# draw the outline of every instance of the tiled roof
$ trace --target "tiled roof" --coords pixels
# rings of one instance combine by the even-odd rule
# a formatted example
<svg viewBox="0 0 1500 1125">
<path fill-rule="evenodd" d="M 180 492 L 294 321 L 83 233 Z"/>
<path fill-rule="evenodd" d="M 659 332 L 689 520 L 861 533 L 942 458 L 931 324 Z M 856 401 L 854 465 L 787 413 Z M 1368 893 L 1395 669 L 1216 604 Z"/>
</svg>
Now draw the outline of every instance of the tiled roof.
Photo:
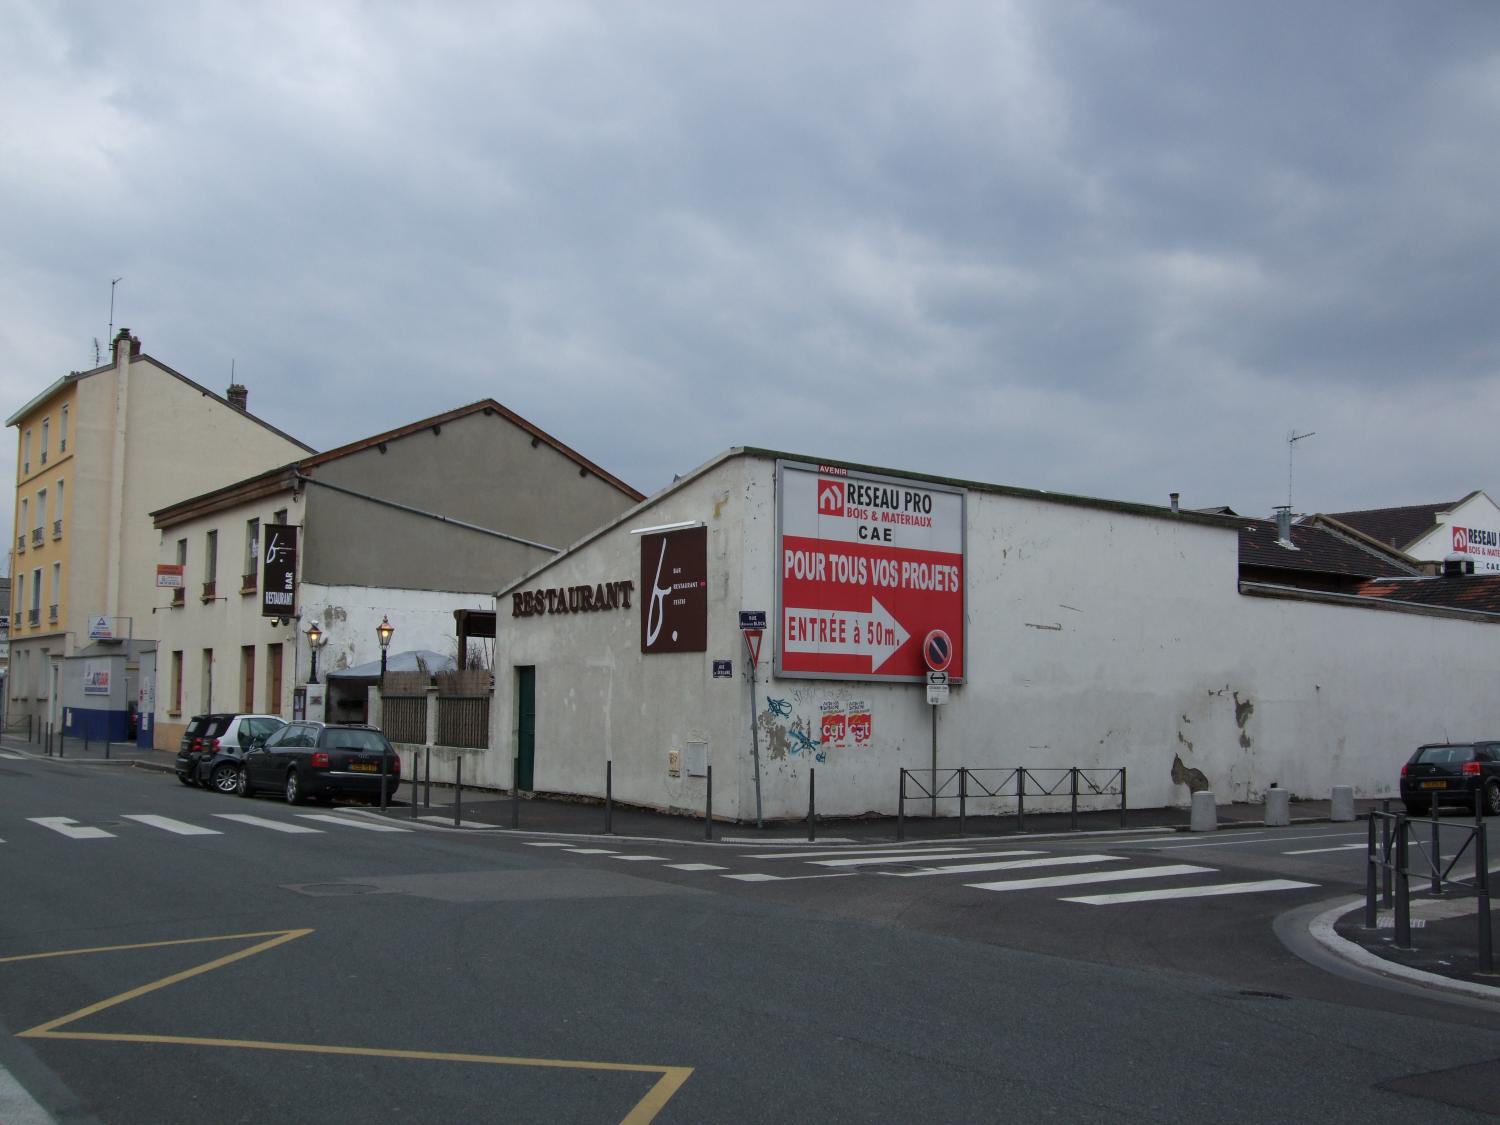
<svg viewBox="0 0 1500 1125">
<path fill-rule="evenodd" d="M 1276 520 L 1242 520 L 1239 535 L 1239 560 L 1241 568 L 1269 568 L 1366 578 L 1408 576 L 1417 573 L 1416 569 L 1359 544 L 1327 527 L 1295 523 L 1291 529 L 1291 541 L 1296 550 L 1280 545 Z"/>
<path fill-rule="evenodd" d="M 1355 592 L 1360 596 L 1430 606 L 1500 614 L 1500 575 L 1436 577 L 1406 579 L 1375 579 L 1361 584 Z"/>
<path fill-rule="evenodd" d="M 1449 511 L 1462 501 L 1454 501 L 1328 514 L 1332 518 L 1382 543 L 1403 549 L 1438 525 L 1437 513 Z"/>
</svg>

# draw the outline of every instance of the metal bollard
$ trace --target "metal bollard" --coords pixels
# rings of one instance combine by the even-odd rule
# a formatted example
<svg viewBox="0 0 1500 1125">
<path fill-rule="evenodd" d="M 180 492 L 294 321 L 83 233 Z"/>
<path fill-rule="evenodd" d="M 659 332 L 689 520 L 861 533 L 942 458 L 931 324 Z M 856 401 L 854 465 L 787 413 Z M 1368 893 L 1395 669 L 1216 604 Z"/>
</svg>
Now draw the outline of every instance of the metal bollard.
<svg viewBox="0 0 1500 1125">
<path fill-rule="evenodd" d="M 461 827 L 461 803 L 462 781 L 462 765 L 463 757 L 460 753 L 456 758 L 456 770 L 454 812 L 454 827 Z"/>
<path fill-rule="evenodd" d="M 705 840 L 712 840 L 712 766 L 708 765 L 706 769 L 705 829 Z"/>
<path fill-rule="evenodd" d="M 1368 821 L 1367 839 L 1366 888 L 1364 918 L 1364 928 L 1373 929 L 1377 924 L 1377 906 L 1376 902 L 1377 890 L 1376 865 L 1378 861 L 1376 827 L 1376 819 L 1372 816 Z"/>
<path fill-rule="evenodd" d="M 1408 850 L 1406 836 L 1406 816 L 1398 814 L 1396 837 L 1396 890 L 1395 913 L 1396 947 L 1411 950 L 1410 917 L 1410 891 L 1407 867 Z"/>
<path fill-rule="evenodd" d="M 1356 818 L 1354 803 L 1353 790 L 1352 786 L 1340 785 L 1332 787 L 1331 794 L 1331 820 L 1335 822 L 1353 822 Z"/>
<path fill-rule="evenodd" d="M 1120 827 L 1123 828 L 1127 827 L 1127 805 L 1126 768 L 1122 767 L 1120 771 Z"/>
<path fill-rule="evenodd" d="M 519 754 L 513 756 L 513 769 L 511 793 L 512 817 L 511 828 L 519 829 Z"/>
<path fill-rule="evenodd" d="M 903 767 L 900 771 L 900 783 L 898 789 L 897 841 L 904 840 L 904 811 L 906 771 Z"/>
<path fill-rule="evenodd" d="M 431 748 L 427 747 L 424 752 L 425 772 L 424 807 L 430 810 L 431 806 Z"/>
<path fill-rule="evenodd" d="M 808 842 L 815 841 L 815 767 L 809 767 L 808 823 Z"/>
<path fill-rule="evenodd" d="M 1079 771 L 1078 767 L 1071 767 L 1070 772 L 1070 830 L 1078 831 L 1078 779 Z"/>
<path fill-rule="evenodd" d="M 419 760 L 418 750 L 412 749 L 411 775 L 410 780 L 409 813 L 410 819 L 416 819 L 418 810 Z"/>
<path fill-rule="evenodd" d="M 389 792 L 388 794 L 389 749 L 388 745 L 382 749 L 381 760 L 380 810 L 384 812 L 388 810 Z"/>
<path fill-rule="evenodd" d="M 965 832 L 966 810 L 966 795 L 967 767 L 959 767 L 959 818 L 958 831 L 961 837 Z"/>
<path fill-rule="evenodd" d="M 1430 844 L 1431 850 L 1429 854 L 1430 876 L 1430 891 L 1434 896 L 1442 894 L 1440 864 L 1441 859 L 1440 842 L 1440 826 L 1437 794 L 1433 793 L 1431 806 L 1432 814 L 1430 833 Z"/>
<path fill-rule="evenodd" d="M 604 830 L 605 834 L 612 834 L 612 760 L 606 760 L 605 810 L 605 821 Z"/>
<path fill-rule="evenodd" d="M 1025 831 L 1024 806 L 1026 769 L 1020 768 L 1016 772 L 1017 782 L 1017 806 L 1016 811 L 1017 831 Z"/>
<path fill-rule="evenodd" d="M 1475 883 L 1478 893 L 1478 953 L 1480 972 L 1493 973 L 1493 958 L 1488 871 L 1487 825 L 1481 820 L 1475 827 L 1476 868 Z"/>
<path fill-rule="evenodd" d="M 1382 828 L 1382 870 L 1381 874 L 1382 892 L 1382 905 L 1389 910 L 1393 905 L 1393 889 L 1392 856 L 1394 833 L 1394 820 L 1384 820 Z M 1383 812 L 1389 814 L 1391 810 L 1391 801 L 1387 798 L 1383 803 Z"/>
</svg>

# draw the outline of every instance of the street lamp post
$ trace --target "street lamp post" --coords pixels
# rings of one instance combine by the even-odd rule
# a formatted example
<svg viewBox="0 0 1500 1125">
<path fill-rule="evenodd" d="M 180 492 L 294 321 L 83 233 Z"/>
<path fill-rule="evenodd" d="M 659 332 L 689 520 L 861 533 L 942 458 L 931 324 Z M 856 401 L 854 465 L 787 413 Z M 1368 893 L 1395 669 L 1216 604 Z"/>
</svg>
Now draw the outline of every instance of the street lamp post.
<svg viewBox="0 0 1500 1125">
<path fill-rule="evenodd" d="M 322 638 L 322 633 L 316 623 L 311 623 L 306 631 L 311 657 L 309 684 L 314 684 L 318 683 L 317 670 L 318 649 Z"/>
<path fill-rule="evenodd" d="M 395 628 L 388 621 L 388 615 L 383 615 L 382 621 L 376 630 L 381 652 L 380 686 L 383 693 L 387 661 L 387 651 Z M 390 749 L 388 740 L 384 740 L 385 747 L 382 752 L 380 806 L 383 811 L 388 807 L 388 782 Z M 415 808 L 414 800 L 411 807 Z"/>
<path fill-rule="evenodd" d="M 388 621 L 388 615 L 383 615 L 382 623 L 376 628 L 381 654 L 380 682 L 383 689 L 386 674 L 387 662 L 387 651 L 395 629 Z"/>
</svg>

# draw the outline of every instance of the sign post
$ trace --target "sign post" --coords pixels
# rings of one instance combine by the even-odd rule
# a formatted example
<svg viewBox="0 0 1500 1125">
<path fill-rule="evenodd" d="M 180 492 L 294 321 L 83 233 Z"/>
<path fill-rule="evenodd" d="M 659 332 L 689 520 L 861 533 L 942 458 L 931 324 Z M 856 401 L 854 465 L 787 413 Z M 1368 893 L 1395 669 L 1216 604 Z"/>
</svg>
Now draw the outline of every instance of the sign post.
<svg viewBox="0 0 1500 1125">
<path fill-rule="evenodd" d="M 944 630 L 935 628 L 926 633 L 923 643 L 923 658 L 929 670 L 927 674 L 927 700 L 931 707 L 931 755 L 932 783 L 931 815 L 935 818 L 937 814 L 937 721 L 938 707 L 949 700 L 949 676 L 947 669 L 953 658 L 953 647 L 950 637 Z"/>
<path fill-rule="evenodd" d="M 748 681 L 750 689 L 750 711 L 752 734 L 752 750 L 755 786 L 757 828 L 763 827 L 762 814 L 761 776 L 758 742 L 758 728 L 755 711 L 755 695 L 756 675 L 761 641 L 766 624 L 766 615 L 764 611 L 741 611 L 739 615 L 740 628 L 744 636 L 749 658 L 746 663 Z"/>
</svg>

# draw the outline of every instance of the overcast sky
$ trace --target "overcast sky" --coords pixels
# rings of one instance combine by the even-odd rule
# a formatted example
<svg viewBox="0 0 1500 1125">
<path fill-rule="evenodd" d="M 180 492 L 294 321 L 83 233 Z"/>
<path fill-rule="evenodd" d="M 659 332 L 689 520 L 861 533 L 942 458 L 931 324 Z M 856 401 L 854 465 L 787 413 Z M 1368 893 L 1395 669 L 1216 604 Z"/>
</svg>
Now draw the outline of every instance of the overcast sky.
<svg viewBox="0 0 1500 1125">
<path fill-rule="evenodd" d="M 874 3 L 156 3 L 0 0 L 0 383 L 6 415 L 107 344 L 111 278 L 120 277 L 114 315 L 157 359 L 222 393 L 233 365 L 255 413 L 320 450 L 491 396 L 647 493 L 731 445 L 749 444 L 994 482 L 1153 503 L 1221 504 L 1258 516 L 1287 501 L 1289 432 L 1316 432 L 1296 447 L 1294 507 L 1325 511 L 1452 499 L 1480 487 L 1500 501 L 1500 3 L 1351 1 Z"/>
</svg>

